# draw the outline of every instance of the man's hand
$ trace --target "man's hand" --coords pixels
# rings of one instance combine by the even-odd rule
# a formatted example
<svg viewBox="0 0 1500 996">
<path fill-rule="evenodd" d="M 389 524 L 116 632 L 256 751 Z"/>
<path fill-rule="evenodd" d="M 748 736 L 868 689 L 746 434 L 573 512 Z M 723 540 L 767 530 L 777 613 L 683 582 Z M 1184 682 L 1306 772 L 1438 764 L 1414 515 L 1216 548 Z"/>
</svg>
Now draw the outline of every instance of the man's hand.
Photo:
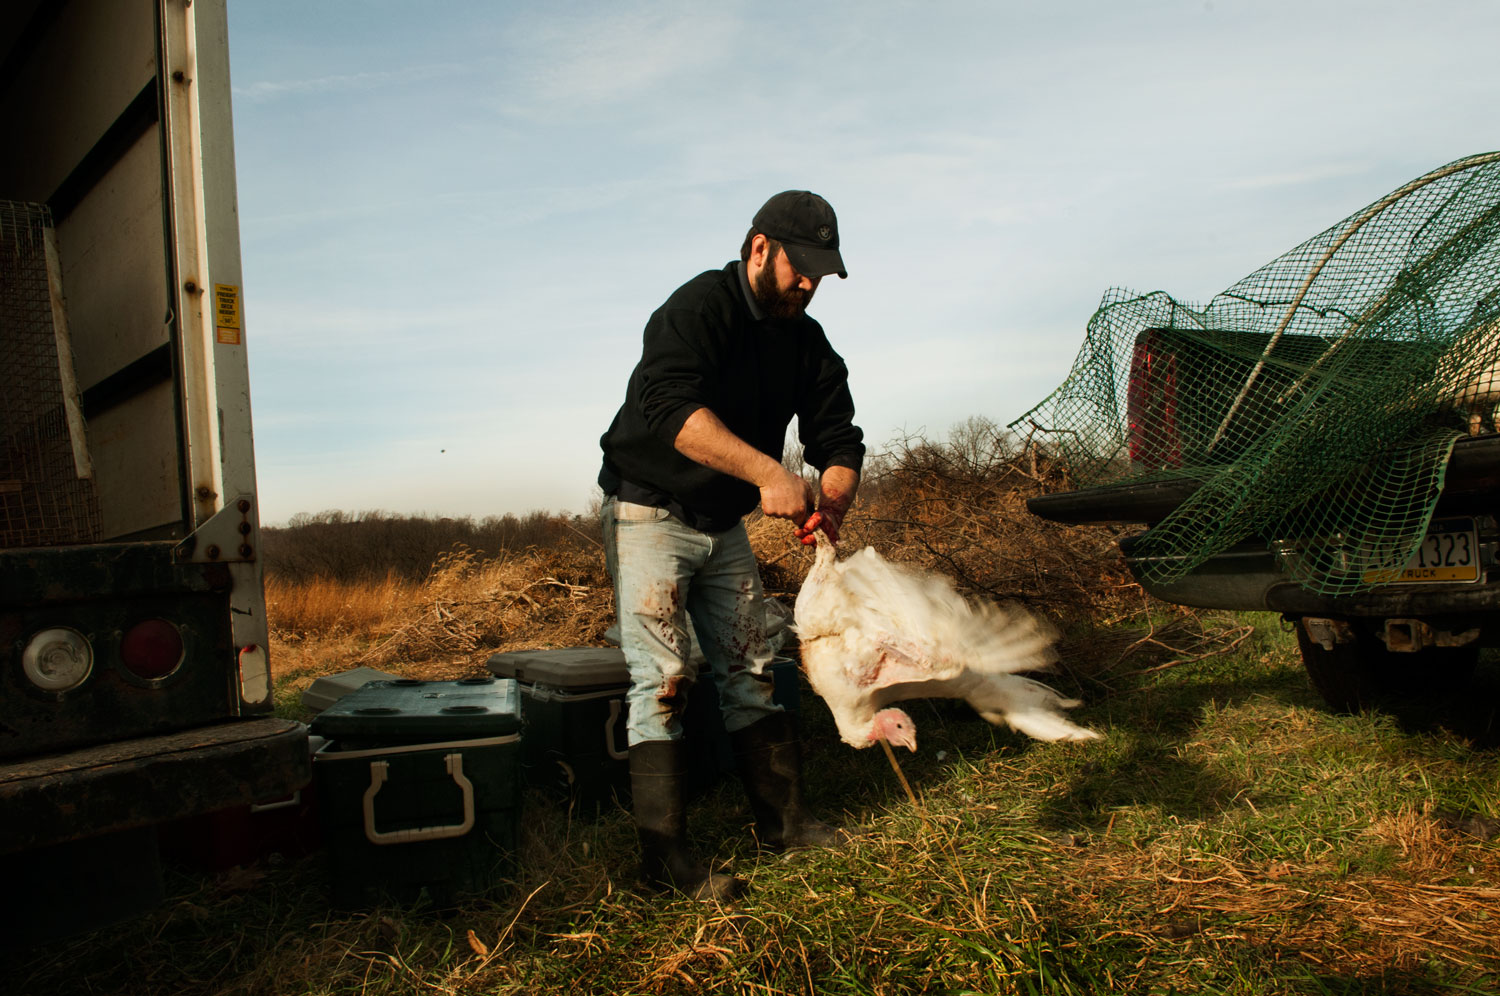
<svg viewBox="0 0 1500 996">
<path fill-rule="evenodd" d="M 844 513 L 830 506 L 825 506 L 812 514 L 805 522 L 794 531 L 802 544 L 810 546 L 816 543 L 815 531 L 821 528 L 830 542 L 836 544 Z"/>
<path fill-rule="evenodd" d="M 802 522 L 813 505 L 812 487 L 798 475 L 788 470 L 776 459 L 752 447 L 735 435 L 708 408 L 699 408 L 686 419 L 674 442 L 675 448 L 691 460 L 754 485 L 760 490 L 762 511 L 768 516 Z"/>
<path fill-rule="evenodd" d="M 853 502 L 859 481 L 859 473 L 847 467 L 833 466 L 824 470 L 817 493 L 810 482 L 787 469 L 776 459 L 750 446 L 733 434 L 709 408 L 698 408 L 687 418 L 674 441 L 675 448 L 691 460 L 759 487 L 762 510 L 766 516 L 791 520 L 797 526 L 796 534 L 806 546 L 815 543 L 813 532 L 820 527 L 835 542 L 845 514 Z"/>
<path fill-rule="evenodd" d="M 839 531 L 845 516 L 852 504 L 858 488 L 859 476 L 854 470 L 840 466 L 834 466 L 827 469 L 822 476 L 817 510 L 797 527 L 795 534 L 804 546 L 816 544 L 815 530 L 821 529 L 832 543 L 837 543 Z"/>
<path fill-rule="evenodd" d="M 789 519 L 799 523 L 806 518 L 813 499 L 810 484 L 798 475 L 794 474 L 777 463 L 770 481 L 760 486 L 761 506 L 764 514 L 771 517 Z"/>
</svg>

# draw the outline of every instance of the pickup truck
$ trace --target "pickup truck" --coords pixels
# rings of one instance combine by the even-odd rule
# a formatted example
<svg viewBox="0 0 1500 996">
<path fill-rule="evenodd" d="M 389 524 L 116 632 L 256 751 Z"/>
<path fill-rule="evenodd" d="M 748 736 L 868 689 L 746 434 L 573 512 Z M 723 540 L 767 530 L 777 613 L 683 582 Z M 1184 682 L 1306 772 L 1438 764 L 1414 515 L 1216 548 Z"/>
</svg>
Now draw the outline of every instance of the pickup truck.
<svg viewBox="0 0 1500 996">
<path fill-rule="evenodd" d="M 1458 681 L 1474 666 L 1479 647 L 1500 644 L 1500 532 L 1495 498 L 1500 492 L 1500 434 L 1461 437 L 1455 443 L 1428 536 L 1413 562 L 1399 577 L 1366 591 L 1347 595 L 1320 595 L 1294 580 L 1285 561 L 1290 551 L 1279 549 L 1273 537 L 1255 536 L 1239 541 L 1170 583 L 1151 579 L 1149 529 L 1163 521 L 1203 485 L 1197 478 L 1163 476 L 1029 498 L 1028 511 L 1048 520 L 1071 524 L 1143 524 L 1147 529 L 1122 539 L 1120 546 L 1127 566 L 1149 594 L 1171 603 L 1202 608 L 1278 612 L 1294 623 L 1304 663 L 1313 685 L 1332 708 L 1347 711 L 1376 704 L 1410 671 L 1422 668 L 1448 682 Z M 1171 330 L 1147 330 L 1141 337 L 1160 353 Z"/>
<path fill-rule="evenodd" d="M 1167 602 L 1199 608 L 1277 612 L 1294 627 L 1308 678 L 1330 707 L 1343 712 L 1390 703 L 1415 681 L 1429 688 L 1454 688 L 1473 671 L 1480 648 L 1500 645 L 1500 439 L 1490 420 L 1499 336 L 1492 303 L 1500 296 L 1500 198 L 1495 195 L 1498 155 L 1488 154 L 1460 161 L 1413 182 L 1241 281 L 1200 312 L 1184 308 L 1162 295 L 1108 297 L 1090 325 L 1090 341 L 1067 384 L 1012 427 L 1048 432 L 1069 463 L 1092 464 L 1080 489 L 1030 498 L 1031 513 L 1061 523 L 1144 525 L 1119 542 L 1126 564 L 1148 593 Z M 1188 558 L 1164 538 L 1183 524 L 1211 534 L 1213 509 L 1238 506 L 1232 488 L 1291 452 L 1318 482 L 1301 490 L 1288 472 L 1287 508 L 1246 516 Z M 1374 386 L 1340 409 L 1290 404 L 1335 355 Z M 1419 498 L 1385 522 L 1380 469 L 1421 449 L 1424 476 L 1409 488 Z M 1334 529 L 1327 511 L 1359 503 L 1396 552 L 1372 561 L 1366 535 Z M 1390 243 L 1395 264 L 1378 255 L 1342 262 L 1322 299 L 1316 293 L 1356 231 L 1374 217 L 1364 251 Z M 1318 448 L 1322 435 L 1352 437 L 1363 430 L 1365 447 L 1343 446 L 1344 469 L 1323 480 Z M 1353 565 L 1339 583 L 1322 584 L 1308 562 L 1314 548 L 1325 567 L 1347 552 Z M 1157 320 L 1121 324 L 1107 340 L 1099 333 L 1114 306 Z M 1055 401 L 1083 397 L 1088 385 L 1089 423 Z M 1432 193 L 1420 210 L 1401 201 L 1413 192 Z M 1347 289 L 1357 283 L 1362 299 L 1350 305 Z M 1225 501 L 1198 501 L 1212 487 Z M 1288 533 L 1275 523 L 1302 524 Z"/>
<path fill-rule="evenodd" d="M 306 727 L 273 716 L 251 426 L 233 150 L 225 0 L 12 0 L 0 6 L 0 127 L 8 141 L 0 163 L 0 813 L 0 872 L 8 890 L 0 947 L 46 940 L 140 912 L 162 896 L 160 828 L 183 818 L 282 798 L 310 780 Z"/>
</svg>

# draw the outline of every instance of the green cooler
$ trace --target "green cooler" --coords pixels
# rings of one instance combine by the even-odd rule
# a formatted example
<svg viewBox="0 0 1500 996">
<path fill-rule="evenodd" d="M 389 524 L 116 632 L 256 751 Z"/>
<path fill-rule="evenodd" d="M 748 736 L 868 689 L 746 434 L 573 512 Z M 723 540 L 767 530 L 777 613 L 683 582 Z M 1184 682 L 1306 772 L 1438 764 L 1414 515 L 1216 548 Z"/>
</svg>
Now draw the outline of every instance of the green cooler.
<svg viewBox="0 0 1500 996">
<path fill-rule="evenodd" d="M 486 677 L 452 681 L 378 680 L 344 696 L 311 721 L 311 732 L 329 740 L 313 757 L 313 769 L 333 904 L 345 908 L 424 900 L 446 907 L 466 895 L 483 894 L 503 884 L 514 866 L 520 807 L 519 751 L 521 716 L 517 682 Z"/>
<path fill-rule="evenodd" d="M 497 653 L 490 658 L 486 667 L 495 675 L 517 680 L 526 724 L 521 747 L 526 782 L 569 799 L 580 808 L 594 812 L 617 803 L 629 805 L 629 785 L 625 697 L 629 681 L 623 653 L 615 648 L 577 647 Z"/>
<path fill-rule="evenodd" d="M 505 652 L 493 655 L 486 664 L 491 674 L 518 680 L 525 723 L 522 745 L 523 766 L 528 783 L 565 797 L 585 812 L 630 802 L 627 733 L 629 675 L 623 652 L 617 648 L 574 647 Z M 693 684 L 683 722 L 686 737 L 696 745 L 690 779 L 693 790 L 706 789 L 734 770 L 733 754 L 719 711 L 716 684 L 706 663 L 700 663 L 700 679 Z M 794 712 L 800 703 L 797 663 L 780 656 L 772 661 L 773 699 Z"/>
</svg>

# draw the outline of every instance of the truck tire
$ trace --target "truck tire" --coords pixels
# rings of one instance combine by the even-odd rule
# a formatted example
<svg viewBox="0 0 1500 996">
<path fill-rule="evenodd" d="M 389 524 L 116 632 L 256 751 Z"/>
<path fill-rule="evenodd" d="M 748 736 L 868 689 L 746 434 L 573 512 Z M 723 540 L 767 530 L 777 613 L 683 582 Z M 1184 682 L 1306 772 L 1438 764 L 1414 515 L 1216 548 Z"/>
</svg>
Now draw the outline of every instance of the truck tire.
<svg viewBox="0 0 1500 996">
<path fill-rule="evenodd" d="M 1428 647 L 1416 652 L 1392 653 L 1368 625 L 1354 622 L 1355 641 L 1335 644 L 1330 651 L 1310 638 L 1301 624 L 1295 625 L 1301 656 L 1311 684 L 1332 711 L 1344 713 L 1394 706 L 1453 692 L 1467 682 L 1476 667 L 1479 647 Z"/>
</svg>

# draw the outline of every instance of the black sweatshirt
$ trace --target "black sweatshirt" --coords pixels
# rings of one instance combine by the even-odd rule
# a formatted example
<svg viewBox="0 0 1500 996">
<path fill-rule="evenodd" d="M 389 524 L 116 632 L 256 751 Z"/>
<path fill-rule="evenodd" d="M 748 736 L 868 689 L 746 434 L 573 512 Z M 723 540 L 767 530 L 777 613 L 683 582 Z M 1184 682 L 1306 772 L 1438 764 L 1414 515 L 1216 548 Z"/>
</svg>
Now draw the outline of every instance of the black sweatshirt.
<svg viewBox="0 0 1500 996">
<path fill-rule="evenodd" d="M 797 416 L 805 462 L 821 471 L 836 465 L 860 471 L 865 450 L 862 431 L 852 422 L 854 411 L 844 361 L 830 346 L 819 323 L 805 315 L 795 319 L 758 318 L 746 296 L 738 260 L 720 270 L 704 272 L 680 287 L 650 318 L 645 328 L 642 358 L 630 376 L 625 401 L 600 443 L 604 453 L 599 482 L 605 492 L 625 500 L 667 508 L 689 525 L 709 533 L 729 529 L 760 502 L 756 486 L 698 464 L 677 451 L 673 444 L 686 419 L 699 408 L 708 408 L 741 440 L 780 461 L 790 418 Z"/>
</svg>

